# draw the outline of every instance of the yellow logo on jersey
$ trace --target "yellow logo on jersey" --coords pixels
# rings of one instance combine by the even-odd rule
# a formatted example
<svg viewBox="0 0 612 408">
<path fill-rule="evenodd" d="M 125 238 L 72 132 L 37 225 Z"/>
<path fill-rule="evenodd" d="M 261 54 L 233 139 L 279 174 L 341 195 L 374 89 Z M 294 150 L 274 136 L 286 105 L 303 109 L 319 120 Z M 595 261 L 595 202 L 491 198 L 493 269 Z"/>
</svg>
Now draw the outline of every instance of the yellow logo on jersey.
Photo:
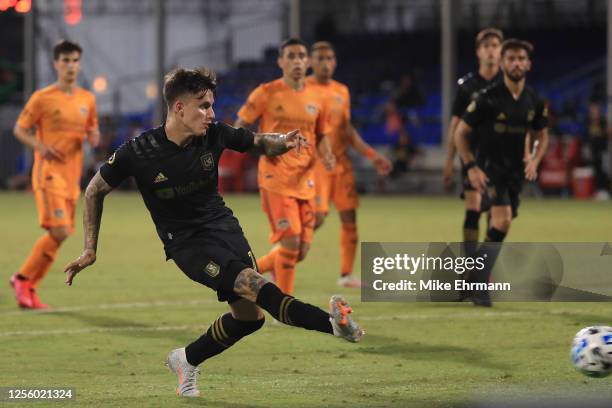
<svg viewBox="0 0 612 408">
<path fill-rule="evenodd" d="M 155 177 L 154 182 L 154 183 L 158 183 L 163 182 L 168 180 L 168 179 L 162 172 L 158 172 L 160 173 Z"/>
<path fill-rule="evenodd" d="M 108 164 L 113 164 L 115 160 L 116 154 L 117 153 L 113 153 L 111 157 L 107 160 Z"/>
<path fill-rule="evenodd" d="M 215 277 L 219 274 L 220 270 L 220 266 L 211 260 L 206 266 L 204 269 L 207 274 L 211 277 Z"/>
<path fill-rule="evenodd" d="M 475 111 L 476 109 L 476 103 L 477 102 L 473 101 L 468 105 L 467 110 L 467 112 L 471 113 Z"/>
<path fill-rule="evenodd" d="M 508 119 L 507 118 L 504 112 L 502 112 L 497 116 L 496 120 L 500 120 L 500 121 L 504 120 Z"/>
</svg>

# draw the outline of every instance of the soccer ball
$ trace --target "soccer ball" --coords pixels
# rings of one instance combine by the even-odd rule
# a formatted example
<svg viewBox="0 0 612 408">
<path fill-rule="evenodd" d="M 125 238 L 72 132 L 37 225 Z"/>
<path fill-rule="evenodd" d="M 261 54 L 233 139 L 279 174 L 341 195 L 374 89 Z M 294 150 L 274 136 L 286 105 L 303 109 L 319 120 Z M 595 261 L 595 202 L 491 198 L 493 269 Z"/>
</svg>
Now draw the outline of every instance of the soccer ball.
<svg viewBox="0 0 612 408">
<path fill-rule="evenodd" d="M 605 377 L 612 373 L 612 327 L 606 326 L 593 326 L 582 329 L 578 332 L 574 338 L 571 350 L 571 358 L 575 367 L 585 375 L 593 377 Z"/>
</svg>

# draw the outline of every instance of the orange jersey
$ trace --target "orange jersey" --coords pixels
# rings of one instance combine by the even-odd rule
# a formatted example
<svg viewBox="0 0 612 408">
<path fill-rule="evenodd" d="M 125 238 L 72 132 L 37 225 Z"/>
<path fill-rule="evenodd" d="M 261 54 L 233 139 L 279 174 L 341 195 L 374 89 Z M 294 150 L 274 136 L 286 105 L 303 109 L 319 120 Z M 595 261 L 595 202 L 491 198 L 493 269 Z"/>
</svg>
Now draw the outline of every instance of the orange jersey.
<svg viewBox="0 0 612 408">
<path fill-rule="evenodd" d="M 28 101 L 17 121 L 18 126 L 25 129 L 36 128 L 36 136 L 37 140 L 51 146 L 63 156 L 63 160 L 52 160 L 44 159 L 35 150 L 32 174 L 32 186 L 34 190 L 43 190 L 66 198 L 77 199 L 80 193 L 80 180 L 83 163 L 83 150 L 82 146 L 88 131 L 98 127 L 95 98 L 93 94 L 81 88 L 77 88 L 73 94 L 68 94 L 59 89 L 56 85 L 52 85 L 35 92 Z"/>
<path fill-rule="evenodd" d="M 277 132 L 284 133 L 298 128 L 307 141 L 308 145 L 301 148 L 299 154 L 295 149 L 280 156 L 276 157 L 261 156 L 258 169 L 258 183 L 261 188 L 284 195 L 306 200 L 315 197 L 313 168 L 315 161 L 317 141 L 317 134 L 327 134 L 327 106 L 320 94 L 315 88 L 307 85 L 301 90 L 297 91 L 289 87 L 282 78 L 258 86 L 249 96 L 246 103 L 238 112 L 238 117 L 246 123 L 255 123 L 259 118 L 259 132 Z"/>
<path fill-rule="evenodd" d="M 328 84 L 320 84 L 313 75 L 306 78 L 306 83 L 310 86 L 315 87 L 319 93 L 325 96 L 328 109 L 329 134 L 327 133 L 332 150 L 338 162 L 350 162 L 346 152 L 350 142 L 349 138 L 348 127 L 351 119 L 350 94 L 347 86 L 332 79 Z"/>
</svg>

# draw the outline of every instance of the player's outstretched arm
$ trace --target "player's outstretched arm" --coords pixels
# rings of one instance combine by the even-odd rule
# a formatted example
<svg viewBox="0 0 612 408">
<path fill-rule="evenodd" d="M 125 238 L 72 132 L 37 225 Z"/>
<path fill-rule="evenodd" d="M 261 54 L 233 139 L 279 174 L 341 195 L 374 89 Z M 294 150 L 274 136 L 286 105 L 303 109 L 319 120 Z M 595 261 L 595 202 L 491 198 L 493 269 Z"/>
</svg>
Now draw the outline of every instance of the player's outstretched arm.
<svg viewBox="0 0 612 408">
<path fill-rule="evenodd" d="M 469 181 L 476 190 L 482 193 L 486 188 L 488 179 L 483 171 L 476 165 L 474 156 L 469 146 L 468 137 L 472 130 L 472 129 L 464 120 L 460 120 L 454 135 L 454 141 L 461 158 L 467 168 Z"/>
<path fill-rule="evenodd" d="M 374 166 L 378 174 L 382 176 L 386 176 L 391 172 L 393 167 L 391 162 L 384 156 L 379 153 L 367 143 L 363 139 L 353 125 L 349 123 L 348 127 L 349 137 L 352 146 L 362 155 L 370 160 Z"/>
<path fill-rule="evenodd" d="M 264 154 L 268 156 L 277 156 L 285 153 L 294 148 L 295 148 L 298 155 L 301 147 L 307 145 L 306 139 L 300 134 L 298 129 L 294 130 L 284 134 L 278 133 L 259 133 L 255 134 L 254 144 L 255 148 L 260 150 Z"/>
<path fill-rule="evenodd" d="M 71 285 L 74 278 L 81 270 L 93 264 L 96 259 L 96 253 L 104 200 L 105 196 L 112 190 L 111 186 L 107 184 L 98 171 L 94 176 L 87 187 L 85 194 L 84 213 L 83 217 L 84 231 L 84 251 L 77 259 L 67 265 L 64 272 L 67 273 L 66 284 Z"/>
</svg>

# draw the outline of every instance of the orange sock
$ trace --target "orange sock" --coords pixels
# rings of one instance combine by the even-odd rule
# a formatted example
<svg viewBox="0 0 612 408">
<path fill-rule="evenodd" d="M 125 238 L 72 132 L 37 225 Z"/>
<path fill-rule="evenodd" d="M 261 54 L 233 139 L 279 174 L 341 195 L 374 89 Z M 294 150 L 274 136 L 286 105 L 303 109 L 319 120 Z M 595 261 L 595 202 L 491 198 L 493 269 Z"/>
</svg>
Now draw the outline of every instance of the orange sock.
<svg viewBox="0 0 612 408">
<path fill-rule="evenodd" d="M 276 283 L 283 293 L 290 295 L 292 295 L 295 275 L 295 266 L 296 266 L 299 254 L 299 250 L 293 250 L 282 247 L 280 247 L 278 251 L 278 256 L 275 257 L 274 268 L 276 279 Z"/>
<path fill-rule="evenodd" d="M 34 287 L 42 280 L 49 270 L 56 257 L 60 244 L 56 241 L 47 233 L 38 239 L 34 245 L 29 255 L 19 270 L 19 274 L 29 279 Z"/>
<path fill-rule="evenodd" d="M 341 274 L 344 275 L 351 274 L 353 270 L 353 266 L 356 253 L 358 238 L 356 224 L 345 224 L 343 223 L 341 227 L 340 242 L 341 266 Z"/>
<path fill-rule="evenodd" d="M 274 272 L 274 268 L 275 260 L 279 251 L 280 246 L 278 246 L 271 249 L 269 253 L 261 257 L 257 261 L 257 265 L 260 273 L 270 272 Z"/>
</svg>

